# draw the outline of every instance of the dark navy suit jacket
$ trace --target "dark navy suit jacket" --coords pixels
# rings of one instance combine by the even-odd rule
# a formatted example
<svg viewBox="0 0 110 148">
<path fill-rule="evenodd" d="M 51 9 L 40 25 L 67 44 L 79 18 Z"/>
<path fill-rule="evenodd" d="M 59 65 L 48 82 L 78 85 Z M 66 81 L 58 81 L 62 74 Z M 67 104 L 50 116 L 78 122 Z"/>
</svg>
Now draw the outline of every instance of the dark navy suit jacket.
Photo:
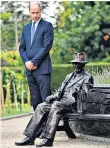
<svg viewBox="0 0 110 148">
<path fill-rule="evenodd" d="M 52 46 L 53 42 L 53 36 L 54 38 L 53 32 L 53 28 L 51 23 L 46 21 L 41 18 L 40 22 L 38 24 L 35 34 L 33 38 L 32 45 L 31 42 L 31 28 L 32 22 L 24 26 L 22 33 L 22 35 L 19 50 L 21 57 L 24 63 L 30 60 L 31 60 L 32 63 L 37 66 L 37 69 L 35 71 L 36 74 L 47 74 L 52 72 L 52 68 L 50 56 L 49 52 Z M 27 74 L 31 75 L 31 71 L 27 69 Z"/>
</svg>

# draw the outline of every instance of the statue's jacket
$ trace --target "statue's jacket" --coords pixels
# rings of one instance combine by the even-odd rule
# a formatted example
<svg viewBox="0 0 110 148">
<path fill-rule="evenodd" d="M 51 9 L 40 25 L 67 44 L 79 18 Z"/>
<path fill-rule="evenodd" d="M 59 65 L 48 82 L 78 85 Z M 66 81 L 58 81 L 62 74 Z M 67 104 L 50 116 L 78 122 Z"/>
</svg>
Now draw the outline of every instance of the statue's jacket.
<svg viewBox="0 0 110 148">
<path fill-rule="evenodd" d="M 76 99 L 75 100 L 76 93 L 80 91 L 80 90 L 84 90 L 87 93 L 89 89 L 91 89 L 93 86 L 94 81 L 92 76 L 89 74 L 83 71 L 83 72 L 75 76 L 77 77 L 73 78 L 75 73 L 71 73 L 67 75 L 65 79 L 62 83 L 61 85 L 56 92 L 52 95 L 51 94 L 51 98 L 57 100 L 61 100 L 63 97 L 63 95 L 65 91 L 65 87 L 67 86 L 67 99 L 73 103 L 74 103 Z"/>
</svg>

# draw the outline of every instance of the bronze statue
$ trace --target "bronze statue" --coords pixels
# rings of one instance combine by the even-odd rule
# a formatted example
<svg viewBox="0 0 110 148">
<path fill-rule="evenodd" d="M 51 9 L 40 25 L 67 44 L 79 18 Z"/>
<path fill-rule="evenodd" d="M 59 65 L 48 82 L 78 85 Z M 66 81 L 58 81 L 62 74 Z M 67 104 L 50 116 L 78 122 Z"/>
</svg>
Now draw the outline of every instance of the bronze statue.
<svg viewBox="0 0 110 148">
<path fill-rule="evenodd" d="M 76 103 L 76 96 L 78 91 L 83 90 L 86 92 L 93 87 L 93 77 L 85 72 L 84 68 L 86 63 L 87 63 L 86 58 L 86 56 L 84 52 L 80 52 L 82 53 L 77 53 L 74 60 L 71 61 L 71 64 L 72 62 L 74 68 L 74 72 L 66 76 L 65 80 L 62 83 L 58 90 L 53 95 L 49 96 L 46 98 L 46 102 L 44 102 L 38 105 L 33 115 L 24 132 L 25 137 L 26 136 L 22 141 L 14 143 L 17 145 L 33 145 L 36 137 L 36 134 L 42 124 L 46 121 L 46 125 L 44 133 L 44 136 L 41 143 L 37 145 L 36 146 L 36 147 L 40 147 L 47 146 L 47 147 L 52 146 L 57 128 L 58 125 L 61 118 L 64 114 L 64 113 L 73 112 L 74 108 L 74 104 Z"/>
</svg>

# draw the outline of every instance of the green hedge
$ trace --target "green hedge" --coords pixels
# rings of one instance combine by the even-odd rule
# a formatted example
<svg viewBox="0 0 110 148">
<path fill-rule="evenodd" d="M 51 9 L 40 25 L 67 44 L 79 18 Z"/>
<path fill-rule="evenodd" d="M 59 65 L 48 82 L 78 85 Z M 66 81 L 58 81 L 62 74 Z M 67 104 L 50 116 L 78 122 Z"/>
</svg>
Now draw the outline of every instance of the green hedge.
<svg viewBox="0 0 110 148">
<path fill-rule="evenodd" d="M 102 83 L 107 84 L 105 83 L 110 83 L 110 64 L 108 63 L 90 63 L 86 65 L 86 71 L 94 76 L 95 82 L 96 83 Z M 27 82 L 25 74 L 25 67 L 23 66 L 21 67 L 2 67 L 3 75 L 3 86 L 5 83 L 5 86 L 7 82 L 11 80 L 10 79 L 14 80 L 16 84 L 16 88 L 19 83 L 20 85 L 20 81 L 22 81 L 24 83 L 26 91 L 25 92 L 26 94 L 27 90 Z M 52 92 L 59 87 L 61 83 L 64 79 L 66 75 L 72 72 L 73 72 L 73 68 L 71 64 L 66 64 L 62 65 L 53 65 L 53 69 L 52 78 L 51 84 Z"/>
<path fill-rule="evenodd" d="M 2 66 L 9 66 L 18 67 L 23 65 L 23 63 L 19 53 L 19 50 L 15 50 L 11 51 L 1 51 L 0 58 Z M 101 65 L 105 65 L 109 64 L 110 66 L 109 62 L 110 64 L 110 56 L 106 57 L 108 58 L 103 59 L 103 61 L 99 62 L 93 61 L 87 65 L 93 65 L 91 66 L 95 65 L 97 66 Z M 66 67 L 67 64 L 63 64 L 62 66 L 61 64 L 57 66 Z M 54 60 L 53 61 L 54 63 Z M 56 68 L 56 65 L 55 66 Z"/>
<path fill-rule="evenodd" d="M 85 68 L 87 72 L 94 76 L 95 83 L 102 83 L 107 84 L 105 83 L 109 84 L 108 83 L 110 84 L 110 63 L 90 63 L 88 64 L 87 64 Z M 64 79 L 66 75 L 74 71 L 72 65 L 70 64 L 65 64 L 63 65 L 53 65 L 52 81 L 51 85 L 52 87 L 52 91 L 54 91 L 57 87 L 58 89 L 58 87 Z"/>
<path fill-rule="evenodd" d="M 13 109 L 18 115 L 19 111 L 24 112 L 26 109 L 27 111 L 29 110 L 30 102 L 29 91 L 27 81 L 26 79 L 25 68 L 24 66 L 18 67 L 11 67 L 7 66 L 9 67 L 2 67 L 2 80 L 3 84 L 2 86 L 4 94 L 3 96 L 4 96 L 2 100 L 4 100 L 5 106 L 5 113 L 4 111 L 2 115 L 4 116 L 13 114 Z M 94 76 L 95 82 L 95 83 L 99 83 L 110 84 L 110 64 L 100 63 L 95 64 L 91 63 L 90 63 L 86 65 L 86 71 Z M 52 91 L 53 92 L 59 87 L 61 83 L 64 79 L 66 75 L 72 72 L 73 72 L 73 68 L 71 64 L 68 64 L 64 65 L 53 65 L 53 69 L 51 85 Z M 16 96 L 17 98 L 17 103 L 16 100 Z"/>
</svg>

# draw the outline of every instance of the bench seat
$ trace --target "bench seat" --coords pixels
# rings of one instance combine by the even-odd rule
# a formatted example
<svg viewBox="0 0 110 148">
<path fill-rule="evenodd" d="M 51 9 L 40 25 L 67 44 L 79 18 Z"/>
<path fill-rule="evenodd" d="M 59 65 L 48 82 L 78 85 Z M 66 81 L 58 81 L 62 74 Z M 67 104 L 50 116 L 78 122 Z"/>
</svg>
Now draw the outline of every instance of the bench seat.
<svg viewBox="0 0 110 148">
<path fill-rule="evenodd" d="M 74 138 L 76 137 L 73 131 L 74 130 L 71 130 L 69 123 L 69 121 L 79 120 L 88 121 L 90 120 L 95 122 L 96 121 L 106 122 L 110 122 L 110 84 L 95 84 L 93 88 L 93 90 L 95 90 L 97 92 L 101 92 L 105 94 L 105 100 L 102 104 L 104 109 L 103 113 L 87 113 L 83 114 L 82 109 L 82 105 L 83 103 L 80 98 L 79 101 L 77 98 L 77 112 L 73 113 L 66 113 L 62 118 L 63 124 L 64 122 L 63 126 L 61 126 L 59 125 L 57 129 L 59 131 L 65 131 L 68 137 L 70 138 Z"/>
<path fill-rule="evenodd" d="M 66 115 L 62 118 L 65 120 L 70 120 L 68 121 L 77 120 L 95 120 L 93 121 L 99 120 L 110 121 L 110 114 L 89 114 L 89 113 L 82 115 L 79 113 L 69 113 L 65 114 Z"/>
</svg>

